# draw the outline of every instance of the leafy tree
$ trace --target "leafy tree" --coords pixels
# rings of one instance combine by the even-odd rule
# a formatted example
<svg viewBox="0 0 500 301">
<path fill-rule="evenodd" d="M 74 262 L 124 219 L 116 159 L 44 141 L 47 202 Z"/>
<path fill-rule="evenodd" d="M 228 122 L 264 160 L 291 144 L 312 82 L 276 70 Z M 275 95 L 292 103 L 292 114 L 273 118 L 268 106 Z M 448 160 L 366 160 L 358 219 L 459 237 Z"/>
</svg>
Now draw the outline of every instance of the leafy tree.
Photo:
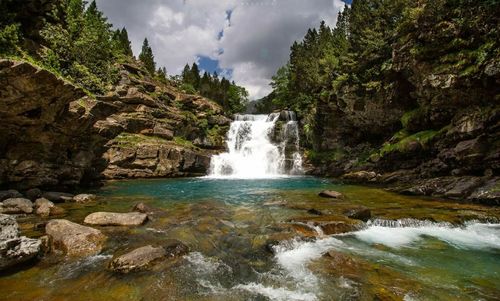
<svg viewBox="0 0 500 301">
<path fill-rule="evenodd" d="M 148 38 L 145 38 L 143 43 L 141 52 L 139 56 L 139 60 L 143 63 L 146 69 L 150 74 L 154 75 L 156 68 L 155 69 L 156 64 L 154 60 L 154 56 L 151 48 L 147 39 Z"/>
</svg>

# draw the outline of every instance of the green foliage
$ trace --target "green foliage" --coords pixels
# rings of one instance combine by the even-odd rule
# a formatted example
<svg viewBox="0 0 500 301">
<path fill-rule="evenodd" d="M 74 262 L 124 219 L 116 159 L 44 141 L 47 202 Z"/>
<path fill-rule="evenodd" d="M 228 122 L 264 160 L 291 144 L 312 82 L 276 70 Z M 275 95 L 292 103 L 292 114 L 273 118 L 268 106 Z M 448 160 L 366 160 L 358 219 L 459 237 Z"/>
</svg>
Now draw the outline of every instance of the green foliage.
<svg viewBox="0 0 500 301">
<path fill-rule="evenodd" d="M 180 88 L 181 88 L 181 90 L 188 94 L 195 94 L 196 92 L 195 88 L 190 84 L 188 83 L 183 83 Z"/>
<path fill-rule="evenodd" d="M 431 143 L 434 138 L 439 134 L 440 131 L 428 130 L 426 131 L 422 131 L 409 136 L 403 138 L 399 141 L 395 143 L 385 143 L 380 150 L 379 154 L 382 156 L 386 155 L 392 152 L 398 151 L 403 153 L 408 151 L 411 144 L 417 141 L 423 148 L 427 147 L 429 143 Z"/>
<path fill-rule="evenodd" d="M 129 40 L 128 33 L 125 27 L 124 27 L 120 30 L 118 29 L 114 31 L 112 39 L 112 43 L 114 48 L 114 52 L 119 56 L 132 57 L 133 55 L 132 49 L 131 47 L 131 43 Z"/>
<path fill-rule="evenodd" d="M 156 64 L 154 60 L 154 56 L 151 48 L 147 39 L 146 37 L 143 43 L 141 52 L 139 56 L 139 60 L 144 64 L 144 66 L 148 72 L 152 75 L 154 75 L 156 70 Z"/>
<path fill-rule="evenodd" d="M 15 54 L 17 51 L 17 46 L 20 40 L 19 24 L 10 24 L 12 25 L 7 25 L 3 27 L 0 27 L 0 54 Z"/>
<path fill-rule="evenodd" d="M 223 107 L 224 111 L 230 113 L 234 113 L 243 111 L 247 103 L 248 95 L 246 89 L 231 82 L 224 77 L 220 79 L 216 72 L 212 75 L 206 72 L 200 78 L 200 72 L 197 64 L 193 63 L 192 67 L 186 64 L 181 75 L 182 81 L 181 88 L 187 93 L 193 94 L 197 92 L 204 96 L 213 100 Z"/>
<path fill-rule="evenodd" d="M 312 150 L 307 150 L 305 153 L 306 157 L 314 163 L 318 164 L 319 163 L 335 161 L 342 160 L 346 155 L 345 151 L 340 148 L 338 148 L 333 150 L 327 151 L 319 152 Z"/>
</svg>

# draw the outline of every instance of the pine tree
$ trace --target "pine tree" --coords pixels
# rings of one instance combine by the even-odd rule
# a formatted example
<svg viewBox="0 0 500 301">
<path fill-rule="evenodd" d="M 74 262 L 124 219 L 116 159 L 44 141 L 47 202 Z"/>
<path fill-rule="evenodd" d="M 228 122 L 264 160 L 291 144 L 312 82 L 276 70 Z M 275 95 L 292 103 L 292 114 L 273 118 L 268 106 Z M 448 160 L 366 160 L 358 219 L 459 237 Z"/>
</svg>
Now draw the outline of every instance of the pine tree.
<svg viewBox="0 0 500 301">
<path fill-rule="evenodd" d="M 200 86 L 200 72 L 197 64 L 195 63 L 194 62 L 191 69 L 191 73 L 192 83 L 193 87 L 197 90 L 199 90 Z"/>
<path fill-rule="evenodd" d="M 147 39 L 148 38 L 145 38 L 143 43 L 141 52 L 139 56 L 139 60 L 144 64 L 144 66 L 148 72 L 152 75 L 154 75 L 156 68 L 155 69 L 156 64 L 154 60 L 154 56 L 151 48 Z"/>
</svg>

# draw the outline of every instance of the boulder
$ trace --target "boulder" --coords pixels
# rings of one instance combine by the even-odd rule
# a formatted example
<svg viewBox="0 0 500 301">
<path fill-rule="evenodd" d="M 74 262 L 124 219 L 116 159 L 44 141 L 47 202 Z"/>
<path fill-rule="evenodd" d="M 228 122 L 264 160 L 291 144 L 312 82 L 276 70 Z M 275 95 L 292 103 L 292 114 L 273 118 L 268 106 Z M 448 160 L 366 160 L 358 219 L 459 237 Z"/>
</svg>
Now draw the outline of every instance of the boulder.
<svg viewBox="0 0 500 301">
<path fill-rule="evenodd" d="M 34 189 L 30 189 L 25 192 L 26 197 L 31 200 L 34 201 L 42 196 L 42 192 L 41 190 L 37 188 L 32 188 Z"/>
<path fill-rule="evenodd" d="M 355 231 L 360 229 L 364 223 L 358 220 L 347 218 L 343 216 L 331 215 L 323 215 L 319 216 L 307 216 L 292 218 L 287 221 L 293 223 L 301 223 L 306 225 L 309 227 L 316 227 L 322 230 L 324 235 L 331 235 L 338 234 Z"/>
<path fill-rule="evenodd" d="M 167 257 L 173 258 L 174 257 L 182 256 L 188 253 L 189 251 L 189 247 L 185 245 L 185 244 L 178 240 L 173 239 L 170 239 L 164 244 L 163 248 L 165 249 Z"/>
<path fill-rule="evenodd" d="M 153 263 L 166 257 L 167 253 L 165 249 L 161 247 L 154 247 L 149 245 L 142 247 L 138 248 L 126 254 L 117 257 L 112 260 L 109 266 L 110 269 L 116 272 L 123 273 L 127 273 L 137 271 L 144 270 L 151 266 Z"/>
<path fill-rule="evenodd" d="M 133 211 L 143 213 L 150 213 L 154 211 L 155 211 L 155 209 L 146 204 L 142 202 L 135 204 L 132 210 Z"/>
<path fill-rule="evenodd" d="M 344 195 L 341 193 L 336 191 L 328 190 L 322 190 L 318 195 L 322 197 L 329 198 L 340 199 L 344 198 Z"/>
<path fill-rule="evenodd" d="M 5 191 L 0 191 L 0 201 L 2 201 L 11 198 L 21 198 L 24 196 L 16 190 L 7 190 Z"/>
<path fill-rule="evenodd" d="M 91 202 L 96 200 L 96 195 L 92 194 L 79 194 L 75 196 L 74 195 L 73 200 L 77 203 L 86 203 Z"/>
<path fill-rule="evenodd" d="M 35 201 L 35 213 L 43 217 L 47 217 L 50 215 L 51 209 L 52 208 L 55 206 L 54 203 L 44 198 L 40 198 Z"/>
<path fill-rule="evenodd" d="M 349 218 L 354 219 L 361 220 L 365 222 L 367 222 L 371 217 L 371 211 L 369 208 L 362 206 L 354 208 L 352 208 L 345 211 L 344 210 L 344 215 Z"/>
<path fill-rule="evenodd" d="M 41 241 L 37 239 L 32 239 L 25 237 L 20 237 L 17 223 L 13 217 L 8 215 L 0 214 L 0 270 L 2 270 L 35 258 L 40 253 L 41 247 Z"/>
<path fill-rule="evenodd" d="M 147 218 L 147 214 L 136 212 L 124 213 L 102 212 L 96 212 L 89 215 L 85 218 L 84 223 L 93 225 L 108 226 L 136 226 L 141 225 L 146 222 Z"/>
<path fill-rule="evenodd" d="M 343 175 L 342 178 L 343 179 L 348 181 L 357 183 L 372 182 L 376 181 L 376 180 L 381 176 L 376 173 L 372 171 L 358 171 L 354 172 L 350 172 Z"/>
<path fill-rule="evenodd" d="M 2 213 L 16 214 L 21 213 L 28 213 L 28 214 L 33 212 L 33 204 L 29 199 L 19 198 L 11 198 L 7 199 L 2 202 L 2 206 L 0 208 Z"/>
<path fill-rule="evenodd" d="M 60 192 L 46 192 L 41 196 L 46 199 L 55 203 L 62 203 L 68 201 L 72 201 L 73 197 L 74 197 L 72 194 Z"/>
<path fill-rule="evenodd" d="M 46 232 L 49 238 L 52 251 L 61 251 L 70 256 L 88 256 L 100 253 L 107 237 L 99 230 L 62 219 L 55 219 L 46 224 Z"/>
</svg>

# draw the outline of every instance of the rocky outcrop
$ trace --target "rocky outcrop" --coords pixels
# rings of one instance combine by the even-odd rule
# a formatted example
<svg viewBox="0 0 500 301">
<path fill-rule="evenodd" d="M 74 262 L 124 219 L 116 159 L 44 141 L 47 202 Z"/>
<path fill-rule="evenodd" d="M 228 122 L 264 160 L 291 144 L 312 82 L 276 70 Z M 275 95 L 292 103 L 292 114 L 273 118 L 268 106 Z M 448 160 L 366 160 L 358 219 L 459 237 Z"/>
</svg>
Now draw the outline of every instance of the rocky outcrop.
<svg viewBox="0 0 500 301">
<path fill-rule="evenodd" d="M 309 161 L 316 165 L 311 173 L 341 178 L 346 182 L 384 184 L 396 191 L 491 204 L 500 204 L 499 200 L 491 190 L 500 172 L 500 111 L 499 101 L 500 73 L 498 52 L 482 51 L 494 43 L 485 32 L 495 32 L 495 22 L 491 22 L 488 12 L 478 7 L 473 16 L 475 25 L 469 27 L 468 22 L 459 23 L 455 17 L 462 9 L 451 10 L 439 4 L 441 21 L 434 20 L 437 16 L 430 16 L 393 42 L 389 69 L 378 77 L 368 77 L 364 83 L 345 82 L 328 97 L 319 100 L 315 111 L 304 114 L 303 120 L 314 120 L 314 133 L 311 138 L 313 151 L 309 152 Z M 424 4 L 417 4 L 425 17 L 429 8 Z M 462 41 L 459 47 L 455 41 Z"/>
<path fill-rule="evenodd" d="M 51 220 L 46 226 L 46 232 L 49 237 L 51 250 L 57 252 L 62 252 L 70 256 L 88 256 L 100 253 L 106 240 L 106 236 L 96 229 L 90 227 L 84 226 L 69 221 L 67 220 L 60 219 L 56 220 Z"/>
<path fill-rule="evenodd" d="M 124 213 L 102 212 L 96 212 L 89 215 L 85 218 L 84 223 L 92 225 L 107 226 L 136 226 L 141 225 L 146 222 L 147 218 L 147 214 L 136 212 Z"/>
<path fill-rule="evenodd" d="M 12 216 L 0 214 L 0 271 L 35 258 L 41 252 L 41 241 L 37 239 L 32 239 L 25 237 L 20 237 L 19 234 L 18 224 Z"/>
<path fill-rule="evenodd" d="M 107 95 L 99 96 L 89 96 L 81 89 L 46 70 L 28 63 L 0 59 L 0 187 L 12 187 L 22 190 L 38 187 L 47 190 L 54 188 L 62 191 L 103 179 L 178 176 L 191 176 L 205 173 L 209 166 L 209 159 L 212 154 L 225 148 L 224 138 L 230 120 L 223 115 L 220 106 L 202 97 L 182 93 L 167 84 L 156 81 L 148 76 L 140 67 L 130 64 L 120 66 L 119 80 Z M 51 201 L 58 202 L 67 200 L 56 200 L 57 196 L 43 195 Z M 35 200 L 39 195 L 30 196 Z"/>
</svg>

